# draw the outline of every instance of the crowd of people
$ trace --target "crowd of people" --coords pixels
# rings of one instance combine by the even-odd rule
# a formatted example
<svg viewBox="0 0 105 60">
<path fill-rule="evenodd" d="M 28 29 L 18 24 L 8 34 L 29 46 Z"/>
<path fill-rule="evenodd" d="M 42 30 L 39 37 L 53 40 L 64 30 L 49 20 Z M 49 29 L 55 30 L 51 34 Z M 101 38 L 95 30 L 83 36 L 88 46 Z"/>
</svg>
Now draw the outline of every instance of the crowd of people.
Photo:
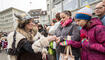
<svg viewBox="0 0 105 60">
<path fill-rule="evenodd" d="M 36 23 L 32 17 L 27 14 L 14 14 L 17 19 L 18 23 L 17 29 L 10 33 L 9 34 L 7 38 L 8 44 L 7 49 L 8 59 L 11 60 L 47 60 L 63 60 L 60 58 L 63 54 L 67 54 L 65 52 L 68 46 L 71 46 L 72 54 L 74 56 L 74 60 L 105 60 L 105 0 L 102 0 L 104 1 L 98 3 L 95 8 L 94 12 L 93 11 L 88 5 L 85 7 L 77 11 L 75 15 L 72 14 L 71 11 L 66 10 L 61 12 L 59 12 L 55 15 L 56 19 L 53 19 L 51 24 L 50 26 L 44 25 L 44 26 L 39 23 Z M 69 39 L 68 41 L 68 37 L 69 35 Z M 94 15 L 92 14 L 94 13 Z"/>
<path fill-rule="evenodd" d="M 7 40 L 6 36 L 2 37 L 0 39 L 0 52 L 5 51 L 6 53 L 8 43 Z"/>
</svg>

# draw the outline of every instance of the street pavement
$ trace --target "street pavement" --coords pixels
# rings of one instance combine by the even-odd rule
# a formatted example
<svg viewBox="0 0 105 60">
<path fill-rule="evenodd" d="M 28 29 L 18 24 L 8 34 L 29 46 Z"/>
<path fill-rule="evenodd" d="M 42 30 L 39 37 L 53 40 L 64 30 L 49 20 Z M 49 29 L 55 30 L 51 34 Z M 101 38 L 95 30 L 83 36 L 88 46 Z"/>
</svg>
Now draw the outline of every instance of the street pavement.
<svg viewBox="0 0 105 60">
<path fill-rule="evenodd" d="M 9 60 L 7 58 L 7 54 L 3 51 L 1 52 L 0 53 L 0 60 Z"/>
</svg>

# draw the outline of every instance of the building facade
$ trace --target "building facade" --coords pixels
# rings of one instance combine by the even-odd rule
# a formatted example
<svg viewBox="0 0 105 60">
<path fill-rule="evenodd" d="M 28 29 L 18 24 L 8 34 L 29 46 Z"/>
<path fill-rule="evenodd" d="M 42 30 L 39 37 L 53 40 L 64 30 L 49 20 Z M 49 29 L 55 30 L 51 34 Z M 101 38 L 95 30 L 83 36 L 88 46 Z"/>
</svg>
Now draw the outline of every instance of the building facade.
<svg viewBox="0 0 105 60">
<path fill-rule="evenodd" d="M 41 11 L 40 16 L 40 20 L 39 21 L 42 25 L 49 24 L 49 21 L 47 19 L 47 11 Z"/>
<path fill-rule="evenodd" d="M 92 8 L 93 10 L 95 6 L 98 2 L 102 1 L 100 0 L 46 0 L 47 2 L 47 12 L 51 12 L 46 15 L 48 15 L 48 19 L 52 20 L 50 19 L 55 18 L 55 14 L 62 11 L 66 10 L 70 10 L 72 13 L 72 14 L 78 10 L 89 4 Z M 50 17 L 49 18 L 49 16 L 50 16 Z"/>
<path fill-rule="evenodd" d="M 40 10 L 42 9 L 33 9 L 35 10 L 30 10 L 28 13 L 33 17 L 35 18 L 33 19 L 39 21 L 42 25 L 50 23 L 49 22 L 47 19 L 47 12 L 45 11 Z"/>
<path fill-rule="evenodd" d="M 49 21 L 50 23 L 51 21 L 53 13 L 52 15 L 52 13 L 54 5 L 53 0 L 48 0 L 46 1 L 47 3 L 47 18 Z"/>
<path fill-rule="evenodd" d="M 38 20 L 39 21 L 41 9 L 32 9 L 34 10 L 30 10 L 28 13 L 33 17 L 34 17 L 34 20 Z"/>
<path fill-rule="evenodd" d="M 24 11 L 11 7 L 12 8 L 9 8 L 0 12 L 0 32 L 4 32 L 8 33 L 16 29 L 17 24 L 16 20 L 16 16 L 15 18 L 14 13 L 18 14 L 25 13 Z"/>
</svg>

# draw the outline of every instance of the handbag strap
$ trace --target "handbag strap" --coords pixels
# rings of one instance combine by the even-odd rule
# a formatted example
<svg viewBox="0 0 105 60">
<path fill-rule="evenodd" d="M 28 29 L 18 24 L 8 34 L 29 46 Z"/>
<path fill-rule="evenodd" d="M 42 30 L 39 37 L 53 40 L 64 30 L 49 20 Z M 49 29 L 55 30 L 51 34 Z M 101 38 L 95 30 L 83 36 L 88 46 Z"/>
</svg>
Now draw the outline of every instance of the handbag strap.
<svg viewBox="0 0 105 60">
<path fill-rule="evenodd" d="M 15 49 L 16 39 L 16 29 L 14 32 L 13 39 L 12 48 Z"/>
<path fill-rule="evenodd" d="M 72 56 L 72 51 L 71 46 L 68 46 L 66 47 L 67 49 L 66 55 L 68 56 L 69 55 L 69 51 L 71 56 Z M 71 40 L 71 37 L 67 36 L 67 40 Z"/>
<path fill-rule="evenodd" d="M 66 53 L 67 57 L 69 54 L 69 52 L 72 57 L 72 51 L 71 46 L 67 46 L 66 49 L 67 47 Z"/>
<path fill-rule="evenodd" d="M 69 46 L 66 47 L 67 51 L 66 49 L 66 54 L 68 57 L 69 53 Z"/>
<path fill-rule="evenodd" d="M 72 50 L 70 45 L 69 47 L 70 51 L 69 49 L 70 52 L 71 57 L 72 55 Z"/>
</svg>

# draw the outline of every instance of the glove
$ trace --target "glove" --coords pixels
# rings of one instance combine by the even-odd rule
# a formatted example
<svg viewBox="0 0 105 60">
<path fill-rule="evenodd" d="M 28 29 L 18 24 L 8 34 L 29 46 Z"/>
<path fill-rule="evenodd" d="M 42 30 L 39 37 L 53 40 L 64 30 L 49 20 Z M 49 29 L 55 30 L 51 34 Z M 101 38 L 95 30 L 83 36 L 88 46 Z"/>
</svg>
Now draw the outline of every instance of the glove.
<svg viewBox="0 0 105 60">
<path fill-rule="evenodd" d="M 72 40 L 66 40 L 60 43 L 61 46 L 66 46 L 72 44 Z"/>
<path fill-rule="evenodd" d="M 82 40 L 81 44 L 82 42 L 82 47 L 88 47 L 89 45 L 89 43 L 87 39 L 86 39 Z"/>
<path fill-rule="evenodd" d="M 82 39 L 87 37 L 86 36 L 86 35 L 82 33 L 81 34 L 80 36 Z"/>
</svg>

